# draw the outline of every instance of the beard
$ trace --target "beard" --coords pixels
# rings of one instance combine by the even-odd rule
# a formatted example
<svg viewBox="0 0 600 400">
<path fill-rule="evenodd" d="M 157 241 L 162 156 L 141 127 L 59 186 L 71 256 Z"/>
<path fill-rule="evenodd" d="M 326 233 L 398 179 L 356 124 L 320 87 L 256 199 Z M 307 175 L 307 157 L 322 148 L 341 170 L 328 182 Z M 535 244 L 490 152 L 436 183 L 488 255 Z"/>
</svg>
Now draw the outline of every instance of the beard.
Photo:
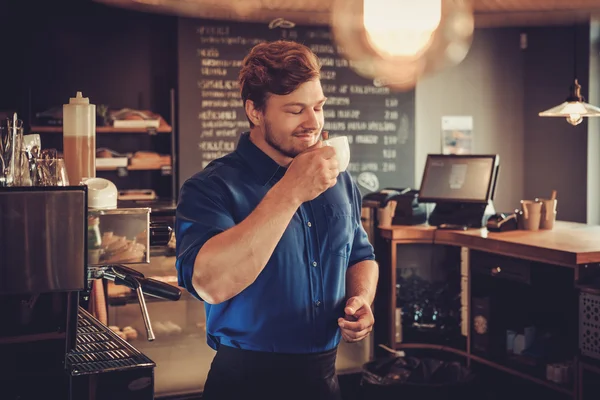
<svg viewBox="0 0 600 400">
<path fill-rule="evenodd" d="M 270 146 L 286 157 L 295 158 L 299 154 L 311 146 L 308 143 L 304 146 L 295 146 L 291 143 L 286 144 L 282 138 L 273 133 L 269 121 L 265 121 L 265 142 Z"/>
</svg>

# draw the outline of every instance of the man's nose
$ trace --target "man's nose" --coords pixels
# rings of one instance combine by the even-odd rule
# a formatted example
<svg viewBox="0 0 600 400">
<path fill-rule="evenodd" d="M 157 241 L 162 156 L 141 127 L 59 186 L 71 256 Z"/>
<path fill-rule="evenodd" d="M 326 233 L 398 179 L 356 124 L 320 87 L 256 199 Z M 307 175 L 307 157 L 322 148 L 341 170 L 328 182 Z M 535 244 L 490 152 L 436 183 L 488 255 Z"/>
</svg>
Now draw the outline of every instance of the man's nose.
<svg viewBox="0 0 600 400">
<path fill-rule="evenodd" d="M 306 113 L 306 117 L 302 125 L 303 128 L 307 129 L 316 130 L 320 128 L 320 121 L 318 113 L 313 110 L 311 110 Z"/>
</svg>

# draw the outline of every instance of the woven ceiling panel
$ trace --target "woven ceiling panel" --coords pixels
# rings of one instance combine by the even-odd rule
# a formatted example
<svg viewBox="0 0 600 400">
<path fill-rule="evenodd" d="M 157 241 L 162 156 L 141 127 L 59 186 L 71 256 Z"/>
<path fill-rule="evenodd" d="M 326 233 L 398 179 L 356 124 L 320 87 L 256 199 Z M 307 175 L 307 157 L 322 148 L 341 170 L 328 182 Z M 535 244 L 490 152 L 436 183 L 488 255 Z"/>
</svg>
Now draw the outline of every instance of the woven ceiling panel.
<svg viewBox="0 0 600 400">
<path fill-rule="evenodd" d="M 267 23 L 276 18 L 285 18 L 298 24 L 311 25 L 325 25 L 329 23 L 333 0 L 94 0 L 101 3 L 149 12 L 156 12 L 198 18 L 242 21 Z M 476 26 L 482 27 L 526 25 L 563 24 L 586 20 L 592 12 L 600 12 L 600 0 L 471 0 L 475 14 Z M 442 0 L 446 1 L 471 1 L 469 0 Z"/>
<path fill-rule="evenodd" d="M 475 0 L 473 4 L 475 12 L 513 12 L 536 11 L 556 11 L 567 10 L 571 11 L 582 10 L 587 11 L 596 9 L 600 10 L 600 0 Z"/>
</svg>

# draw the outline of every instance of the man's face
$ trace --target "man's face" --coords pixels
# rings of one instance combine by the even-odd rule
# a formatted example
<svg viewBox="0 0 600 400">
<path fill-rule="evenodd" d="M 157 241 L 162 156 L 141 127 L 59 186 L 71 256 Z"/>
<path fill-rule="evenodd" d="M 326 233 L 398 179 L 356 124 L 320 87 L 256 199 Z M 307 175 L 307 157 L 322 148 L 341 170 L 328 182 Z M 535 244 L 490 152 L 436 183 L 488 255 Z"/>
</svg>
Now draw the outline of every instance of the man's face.
<svg viewBox="0 0 600 400">
<path fill-rule="evenodd" d="M 324 124 L 323 106 L 326 99 L 323 93 L 319 78 L 306 82 L 301 85 L 293 92 L 287 95 L 270 95 L 265 103 L 263 126 L 264 140 L 271 148 L 285 157 L 293 158 L 300 153 L 317 142 Z"/>
</svg>

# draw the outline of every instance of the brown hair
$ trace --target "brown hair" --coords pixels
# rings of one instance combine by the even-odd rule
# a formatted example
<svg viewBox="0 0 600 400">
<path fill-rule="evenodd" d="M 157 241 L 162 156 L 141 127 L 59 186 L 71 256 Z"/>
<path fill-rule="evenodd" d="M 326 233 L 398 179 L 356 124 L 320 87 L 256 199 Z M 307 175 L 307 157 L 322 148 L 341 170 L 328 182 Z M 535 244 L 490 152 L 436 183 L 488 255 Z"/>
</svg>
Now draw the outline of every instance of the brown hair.
<svg viewBox="0 0 600 400">
<path fill-rule="evenodd" d="M 279 40 L 272 42 L 263 42 L 253 47 L 248 55 L 244 58 L 239 76 L 239 81 L 244 107 L 247 100 L 252 100 L 257 110 L 263 111 L 269 94 L 284 95 L 291 93 L 304 83 L 320 76 L 321 63 L 316 55 L 305 45 L 290 41 Z M 253 126 L 251 120 L 249 126 Z"/>
</svg>

